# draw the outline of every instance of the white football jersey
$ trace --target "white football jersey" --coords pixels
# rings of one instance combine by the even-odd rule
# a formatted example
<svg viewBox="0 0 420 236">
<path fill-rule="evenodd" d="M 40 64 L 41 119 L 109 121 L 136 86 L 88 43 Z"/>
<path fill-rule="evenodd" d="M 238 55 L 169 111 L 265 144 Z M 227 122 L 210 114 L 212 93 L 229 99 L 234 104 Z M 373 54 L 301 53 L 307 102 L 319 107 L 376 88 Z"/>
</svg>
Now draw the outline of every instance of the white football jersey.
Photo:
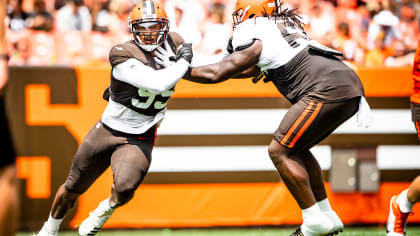
<svg viewBox="0 0 420 236">
<path fill-rule="evenodd" d="M 248 44 L 255 39 L 259 39 L 262 43 L 263 47 L 257 66 L 260 67 L 261 71 L 265 71 L 269 69 L 274 69 L 286 64 L 307 46 L 310 42 L 309 38 L 300 38 L 296 40 L 299 43 L 293 42 L 288 42 L 284 37 L 284 32 L 283 35 L 276 23 L 280 23 L 280 20 L 275 21 L 274 19 L 270 19 L 266 17 L 258 17 L 256 18 L 248 19 L 237 26 L 233 33 L 232 45 L 234 49 Z M 305 36 L 305 33 L 299 28 L 285 27 L 284 29 L 290 34 L 300 33 Z"/>
</svg>

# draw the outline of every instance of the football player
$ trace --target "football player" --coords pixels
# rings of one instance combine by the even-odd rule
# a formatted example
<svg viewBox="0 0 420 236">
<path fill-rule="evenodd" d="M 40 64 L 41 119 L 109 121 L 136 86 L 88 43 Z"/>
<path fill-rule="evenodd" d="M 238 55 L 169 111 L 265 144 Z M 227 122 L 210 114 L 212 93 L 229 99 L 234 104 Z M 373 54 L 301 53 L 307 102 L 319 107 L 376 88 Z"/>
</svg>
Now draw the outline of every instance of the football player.
<svg viewBox="0 0 420 236">
<path fill-rule="evenodd" d="M 402 236 L 406 234 L 406 227 L 407 219 L 410 214 L 413 214 L 411 210 L 416 203 L 420 201 L 420 176 L 417 176 L 411 184 L 409 188 L 396 195 L 392 196 L 390 203 L 390 207 L 386 226 L 387 236 Z M 411 107 L 412 119 L 414 123 L 416 129 L 419 142 L 420 142 L 420 42 L 419 40 L 417 50 L 415 55 L 412 73 L 412 77 L 414 81 L 414 88 L 413 93 L 410 99 L 411 103 Z"/>
<path fill-rule="evenodd" d="M 133 40 L 116 45 L 111 49 L 109 58 L 112 69 L 110 86 L 103 95 L 109 102 L 100 120 L 92 128 L 84 139 L 76 153 L 69 175 L 64 184 L 57 191 L 49 217 L 38 234 L 40 236 L 53 236 L 58 234 L 59 227 L 67 211 L 72 208 L 79 196 L 86 191 L 97 178 L 110 166 L 113 173 L 113 182 L 110 197 L 102 201 L 94 211 L 81 224 L 79 228 L 79 235 L 95 235 L 101 228 L 116 209 L 129 201 L 145 176 L 151 163 L 151 154 L 154 144 L 157 127 L 164 117 L 167 102 L 173 93 L 175 84 L 182 78 L 187 71 L 192 58 L 191 44 L 184 44 L 184 40 L 177 34 L 169 31 L 169 23 L 163 7 L 156 0 L 143 0 L 132 9 L 129 19 L 129 26 L 133 36 Z M 159 64 L 154 59 L 155 55 L 160 55 Z"/>
<path fill-rule="evenodd" d="M 293 10 L 281 9 L 281 3 L 277 0 L 237 0 L 233 14 L 234 22 L 234 32 L 228 47 L 230 54 L 218 63 L 192 68 L 186 79 L 201 83 L 214 83 L 226 80 L 233 77 L 248 77 L 255 74 L 253 81 L 257 82 L 264 77 L 266 82 L 271 81 L 284 96 L 289 100 L 292 105 L 275 132 L 273 139 L 269 145 L 269 154 L 285 184 L 296 200 L 302 211 L 303 224 L 291 235 L 330 235 L 342 231 L 343 223 L 330 205 L 325 189 L 321 169 L 310 148 L 328 136 L 340 125 L 355 114 L 359 110 L 359 125 L 367 125 L 370 121 L 370 109 L 364 97 L 364 90 L 360 80 L 354 71 L 339 59 L 341 53 L 320 44 L 313 40 L 304 32 L 302 23 Z"/>
</svg>

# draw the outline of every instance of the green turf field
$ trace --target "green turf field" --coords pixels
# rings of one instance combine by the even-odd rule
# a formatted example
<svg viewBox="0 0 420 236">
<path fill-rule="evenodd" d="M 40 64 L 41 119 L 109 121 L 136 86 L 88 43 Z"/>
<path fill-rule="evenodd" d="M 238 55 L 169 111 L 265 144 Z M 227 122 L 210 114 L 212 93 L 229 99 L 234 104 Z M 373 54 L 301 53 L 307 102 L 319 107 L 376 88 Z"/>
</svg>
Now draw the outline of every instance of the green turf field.
<svg viewBox="0 0 420 236">
<path fill-rule="evenodd" d="M 96 236 L 169 236 L 289 236 L 292 231 L 294 231 L 294 228 L 254 228 L 250 229 L 246 228 L 240 228 L 238 229 L 173 229 L 145 230 L 127 230 L 123 231 L 111 230 L 104 230 L 99 232 Z M 385 236 L 385 232 L 383 227 L 347 227 L 343 233 L 339 234 L 339 236 L 378 236 L 380 235 Z M 420 236 L 420 227 L 408 227 L 407 236 Z M 78 235 L 76 231 L 68 231 L 64 232 L 60 232 L 59 236 L 76 236 Z M 18 233 L 17 236 L 28 236 L 32 234 L 28 232 L 29 233 Z"/>
</svg>

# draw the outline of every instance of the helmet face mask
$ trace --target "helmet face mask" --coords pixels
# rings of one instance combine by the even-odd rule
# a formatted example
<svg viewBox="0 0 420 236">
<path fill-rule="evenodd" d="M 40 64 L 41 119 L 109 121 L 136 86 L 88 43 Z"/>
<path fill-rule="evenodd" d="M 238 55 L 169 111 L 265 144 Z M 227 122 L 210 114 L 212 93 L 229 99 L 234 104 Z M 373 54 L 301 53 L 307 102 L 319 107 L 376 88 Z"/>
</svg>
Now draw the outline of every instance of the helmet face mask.
<svg viewBox="0 0 420 236">
<path fill-rule="evenodd" d="M 167 18 L 166 14 L 163 8 L 161 8 L 159 4 L 152 0 L 143 0 L 134 7 L 130 15 L 129 20 L 129 27 L 135 41 L 137 45 L 146 51 L 152 51 L 165 41 L 169 31 L 169 22 Z"/>
<path fill-rule="evenodd" d="M 244 21 L 244 17 L 247 15 L 248 11 L 250 8 L 250 6 L 249 6 L 245 9 L 241 8 L 237 9 L 234 10 L 236 11 L 232 13 L 233 21 L 233 28 L 234 28 L 242 22 Z"/>
</svg>

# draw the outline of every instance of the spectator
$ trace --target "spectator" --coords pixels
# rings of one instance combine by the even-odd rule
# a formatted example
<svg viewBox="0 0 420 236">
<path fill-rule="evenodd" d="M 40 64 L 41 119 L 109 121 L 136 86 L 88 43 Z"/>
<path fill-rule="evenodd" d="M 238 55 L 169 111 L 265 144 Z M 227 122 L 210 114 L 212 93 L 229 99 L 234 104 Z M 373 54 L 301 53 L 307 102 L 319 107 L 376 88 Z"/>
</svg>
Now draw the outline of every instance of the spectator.
<svg viewBox="0 0 420 236">
<path fill-rule="evenodd" d="M 127 23 L 128 15 L 133 6 L 133 2 L 124 0 L 110 0 L 109 7 L 109 16 L 108 14 L 109 19 L 108 30 L 112 37 L 114 44 L 126 41 L 131 39 L 131 35 L 129 32 L 129 28 L 127 27 Z"/>
<path fill-rule="evenodd" d="M 216 54 L 222 52 L 223 49 L 226 48 L 226 43 L 228 40 L 232 27 L 225 23 L 225 4 L 217 2 L 209 5 L 208 11 L 209 17 L 203 25 L 203 39 L 201 43 L 201 46 L 199 51 L 208 54 Z"/>
<path fill-rule="evenodd" d="M 398 30 L 399 29 L 401 33 L 401 37 L 404 43 L 409 50 L 411 50 L 415 51 L 417 46 L 417 43 L 420 38 L 419 33 L 420 35 L 419 28 L 419 22 L 416 18 L 416 14 L 413 8 L 408 5 L 405 5 L 400 8 L 400 22 L 398 26 Z"/>
<path fill-rule="evenodd" d="M 385 59 L 389 54 L 390 56 L 390 51 L 388 47 L 385 46 L 385 34 L 387 34 L 383 31 L 379 33 L 379 34 L 375 40 L 373 49 L 368 50 L 365 57 L 365 66 L 370 67 L 379 67 L 384 65 Z"/>
<path fill-rule="evenodd" d="M 358 21 L 359 16 L 358 15 L 356 9 L 357 5 L 357 1 L 355 0 L 337 0 L 336 16 L 336 20 L 339 22 L 344 22 L 348 23 Z"/>
<path fill-rule="evenodd" d="M 53 16 L 46 10 L 46 6 L 44 0 L 35 0 L 34 5 L 34 10 L 30 14 L 27 21 L 28 21 L 28 27 L 34 30 L 38 30 L 45 31 L 49 32 L 53 30 Z"/>
<path fill-rule="evenodd" d="M 29 14 L 23 10 L 22 6 L 23 0 L 10 0 L 9 4 L 8 13 L 9 23 L 9 27 L 11 30 L 16 32 L 23 31 L 27 26 L 26 20 L 29 16 Z"/>
<path fill-rule="evenodd" d="M 321 5 L 317 3 L 312 7 L 312 11 L 310 12 L 309 19 L 310 31 L 308 32 L 311 37 L 312 38 L 325 45 L 330 45 L 334 34 L 335 28 L 335 15 L 332 14 L 327 10 L 324 11 Z"/>
<path fill-rule="evenodd" d="M 387 57 L 386 58 L 384 62 L 385 66 L 394 67 L 408 66 L 412 66 L 413 64 L 414 59 L 415 55 L 415 51 L 408 51 L 406 46 L 402 40 L 397 40 L 392 43 L 393 54 Z"/>
<path fill-rule="evenodd" d="M 400 39 L 401 35 L 398 29 L 399 20 L 397 16 L 395 16 L 389 9 L 384 9 L 374 16 L 369 26 L 368 32 L 368 36 L 367 41 L 369 50 L 375 48 L 375 42 L 378 36 L 382 32 L 384 32 L 383 38 L 384 42 L 384 46 L 390 46 L 390 45 L 394 39 Z"/>
<path fill-rule="evenodd" d="M 177 32 L 184 38 L 185 42 L 192 43 L 194 48 L 197 49 L 202 39 L 200 29 L 199 31 L 199 26 L 203 21 L 205 17 L 205 11 L 200 1 L 194 0 L 167 0 L 165 7 L 170 23 L 170 27 L 171 31 Z"/>
<path fill-rule="evenodd" d="M 109 31 L 109 25 L 111 20 L 109 10 L 109 1 L 98 0 L 94 0 L 92 6 L 91 13 L 92 11 L 92 21 L 93 19 L 92 25 L 93 25 L 92 29 L 93 31 L 97 31 L 105 33 Z"/>
<path fill-rule="evenodd" d="M 65 5 L 58 10 L 56 14 L 56 30 L 61 31 L 90 31 L 92 27 L 91 15 L 88 8 L 84 4 L 83 0 L 67 0 Z"/>
<path fill-rule="evenodd" d="M 9 63 L 9 64 L 14 65 L 20 65 L 18 66 L 28 65 L 31 54 L 29 38 L 28 32 L 26 31 L 25 31 L 18 34 L 12 34 L 10 38 L 9 39 L 12 47 L 11 50 L 11 57 Z"/>
</svg>

